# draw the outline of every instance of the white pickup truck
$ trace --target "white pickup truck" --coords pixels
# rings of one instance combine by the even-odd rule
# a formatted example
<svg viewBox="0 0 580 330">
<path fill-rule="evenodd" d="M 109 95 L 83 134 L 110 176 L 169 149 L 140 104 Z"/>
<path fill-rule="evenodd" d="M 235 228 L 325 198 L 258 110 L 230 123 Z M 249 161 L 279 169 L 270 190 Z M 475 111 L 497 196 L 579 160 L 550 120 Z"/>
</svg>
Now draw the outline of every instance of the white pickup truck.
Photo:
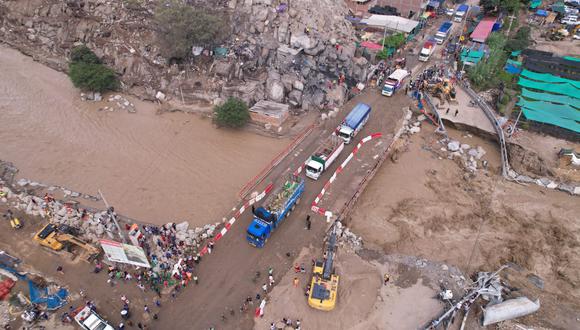
<svg viewBox="0 0 580 330">
<path fill-rule="evenodd" d="M 94 311 L 88 307 L 84 307 L 74 318 L 76 322 L 80 325 L 82 329 L 89 330 L 115 330 L 115 328 L 110 325 L 101 317 Z"/>
</svg>

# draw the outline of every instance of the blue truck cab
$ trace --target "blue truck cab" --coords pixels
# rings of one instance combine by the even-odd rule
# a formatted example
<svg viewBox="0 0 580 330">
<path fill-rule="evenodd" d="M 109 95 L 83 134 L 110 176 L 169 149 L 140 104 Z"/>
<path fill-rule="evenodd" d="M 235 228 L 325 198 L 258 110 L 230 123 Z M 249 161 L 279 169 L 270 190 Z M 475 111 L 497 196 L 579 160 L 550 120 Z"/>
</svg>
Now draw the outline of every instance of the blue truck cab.
<svg viewBox="0 0 580 330">
<path fill-rule="evenodd" d="M 304 190 L 305 184 L 304 179 L 294 175 L 291 175 L 282 186 L 277 189 L 265 200 L 264 204 L 256 209 L 253 215 L 254 217 L 247 230 L 246 237 L 248 242 L 255 247 L 262 248 L 272 233 L 291 212 L 299 202 Z"/>
</svg>

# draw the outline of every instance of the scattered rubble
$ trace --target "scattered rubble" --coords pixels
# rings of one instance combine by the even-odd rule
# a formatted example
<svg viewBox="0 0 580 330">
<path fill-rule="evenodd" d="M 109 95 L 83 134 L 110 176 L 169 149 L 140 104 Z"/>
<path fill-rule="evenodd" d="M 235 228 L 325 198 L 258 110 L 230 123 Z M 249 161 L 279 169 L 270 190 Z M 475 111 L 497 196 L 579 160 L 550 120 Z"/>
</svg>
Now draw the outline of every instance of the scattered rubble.
<svg viewBox="0 0 580 330">
<path fill-rule="evenodd" d="M 288 103 L 300 110 L 321 109 L 326 102 L 341 105 L 346 101 L 348 89 L 338 85 L 339 77 L 344 74 L 346 84 L 351 87 L 366 79 L 370 65 L 364 57 L 355 57 L 355 32 L 350 22 L 343 18 L 349 14 L 348 8 L 343 2 L 330 0 L 313 1 L 301 0 L 293 1 L 292 6 L 278 4 L 271 1 L 225 1 L 215 2 L 200 0 L 191 5 L 209 6 L 217 12 L 228 15 L 232 31 L 230 40 L 221 45 L 222 53 L 196 45 L 192 49 L 192 58 L 180 64 L 171 63 L 161 56 L 153 21 L 158 1 L 105 1 L 101 0 L 71 1 L 48 0 L 35 6 L 23 7 L 16 2 L 5 2 L 2 7 L 0 38 L 12 46 L 57 70 L 66 71 L 71 48 L 84 43 L 118 73 L 125 90 L 145 99 L 163 102 L 174 99 L 186 104 L 193 104 L 200 100 L 209 102 L 234 96 L 252 104 L 263 99 Z M 132 112 L 135 108 L 129 103 L 108 100 L 118 108 Z M 101 94 L 88 94 L 80 96 L 86 100 L 100 101 Z M 101 110 L 113 111 L 109 105 Z"/>
<path fill-rule="evenodd" d="M 85 208 L 80 208 L 76 202 L 67 202 L 59 201 L 49 197 L 42 198 L 23 192 L 17 193 L 8 187 L 4 181 L 0 180 L 1 202 L 15 209 L 20 210 L 29 215 L 50 219 L 53 223 L 64 224 L 81 229 L 81 235 L 84 240 L 96 244 L 102 238 L 115 239 L 117 230 L 113 221 L 111 213 L 107 211 L 92 211 Z M 208 239 L 213 237 L 221 223 L 209 224 L 195 228 L 189 228 L 187 221 L 176 224 L 170 222 L 164 226 L 168 228 L 175 227 L 176 245 L 184 249 L 192 249 L 197 252 Z M 157 261 L 154 267 L 154 271 L 160 271 L 160 266 L 171 267 L 177 262 L 176 255 L 167 252 L 157 243 L 160 239 L 159 232 L 152 230 L 147 237 L 150 255 L 155 255 Z M 143 228 L 155 228 L 156 226 L 143 226 Z M 132 223 L 126 222 L 125 230 Z"/>
<path fill-rule="evenodd" d="M 351 232 L 349 228 L 343 225 L 340 221 L 336 221 L 336 232 L 338 239 L 338 243 L 341 247 L 345 247 L 351 250 L 356 251 L 363 247 L 363 242 L 362 237 L 358 236 L 352 232 Z"/>
</svg>

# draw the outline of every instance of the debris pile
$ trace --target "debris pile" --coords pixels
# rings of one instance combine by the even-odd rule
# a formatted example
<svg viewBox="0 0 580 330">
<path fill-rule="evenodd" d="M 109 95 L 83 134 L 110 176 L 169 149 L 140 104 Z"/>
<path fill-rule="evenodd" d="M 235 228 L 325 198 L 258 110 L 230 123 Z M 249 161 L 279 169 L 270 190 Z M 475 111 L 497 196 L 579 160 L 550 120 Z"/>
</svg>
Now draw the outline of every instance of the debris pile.
<svg viewBox="0 0 580 330">
<path fill-rule="evenodd" d="M 4 14 L 1 20 L 0 39 L 55 69 L 66 71 L 71 48 L 84 43 L 118 73 L 124 88 L 144 99 L 164 101 L 174 99 L 191 105 L 197 101 L 219 102 L 233 95 L 251 104 L 263 99 L 288 103 L 298 110 L 321 109 L 328 104 L 341 105 L 347 100 L 349 90 L 359 82 L 364 82 L 369 72 L 369 62 L 363 57 L 355 57 L 355 29 L 345 17 L 350 14 L 344 2 L 329 0 L 312 1 L 296 0 L 289 4 L 270 1 L 186 1 L 191 5 L 210 8 L 227 17 L 232 30 L 231 38 L 217 48 L 205 48 L 199 45 L 193 46 L 190 58 L 178 65 L 163 59 L 156 37 L 157 27 L 153 21 L 159 5 L 158 1 L 121 1 L 87 0 L 69 1 L 47 0 L 36 6 L 23 8 L 16 2 L 6 2 L 2 8 Z M 102 94 L 85 93 L 81 97 L 86 100 L 101 101 Z M 130 111 L 135 109 L 125 101 L 115 100 L 115 106 Z M 108 105 L 103 111 L 112 111 Z"/>
<path fill-rule="evenodd" d="M 441 316 L 433 320 L 425 329 L 436 329 L 442 326 L 449 327 L 453 322 L 458 314 L 463 313 L 463 318 L 461 329 L 463 329 L 472 306 L 477 302 L 480 297 L 486 302 L 484 309 L 484 326 L 511 319 L 527 315 L 538 310 L 540 306 L 539 301 L 533 302 L 526 297 L 517 297 L 510 299 L 506 299 L 507 295 L 510 294 L 510 289 L 500 278 L 499 273 L 508 267 L 503 265 L 498 271 L 492 273 L 488 272 L 482 272 L 478 273 L 477 278 L 464 296 L 457 300 L 453 300 L 453 296 L 444 290 L 439 296 L 447 300 L 450 306 Z"/>
<path fill-rule="evenodd" d="M 60 186 L 56 185 L 49 185 L 34 181 L 29 180 L 24 178 L 20 178 L 16 183 L 17 186 L 25 188 L 40 189 L 45 189 L 49 192 L 52 193 L 56 191 L 61 191 L 66 199 L 67 197 L 76 198 L 82 198 L 93 201 L 100 201 L 100 197 L 90 195 L 74 191 L 65 187 Z"/>
<path fill-rule="evenodd" d="M 343 247 L 347 247 L 355 251 L 363 247 L 363 242 L 362 237 L 358 236 L 349 230 L 350 229 L 343 225 L 340 221 L 336 221 L 336 234 L 338 238 L 338 243 Z"/>
<path fill-rule="evenodd" d="M 47 194 L 42 198 L 24 192 L 18 193 L 14 192 L 0 179 L 1 202 L 8 205 L 29 215 L 49 218 L 53 223 L 64 224 L 80 229 L 84 240 L 95 243 L 106 235 L 109 239 L 117 238 L 116 227 L 113 221 L 111 211 L 93 211 L 83 208 L 79 208 L 76 202 L 65 202 L 56 200 Z M 169 223 L 161 227 L 173 228 L 173 233 L 170 244 L 159 244 L 160 241 L 166 242 L 167 238 L 161 239 L 161 233 L 156 226 L 142 225 L 145 233 L 140 244 L 150 247 L 149 256 L 156 255 L 156 259 L 172 267 L 179 259 L 175 257 L 183 256 L 185 249 L 195 254 L 208 239 L 213 237 L 221 222 L 196 228 L 189 228 L 187 221 L 179 224 Z M 130 230 L 128 222 L 124 229 Z M 168 249 L 173 252 L 168 254 Z"/>
</svg>

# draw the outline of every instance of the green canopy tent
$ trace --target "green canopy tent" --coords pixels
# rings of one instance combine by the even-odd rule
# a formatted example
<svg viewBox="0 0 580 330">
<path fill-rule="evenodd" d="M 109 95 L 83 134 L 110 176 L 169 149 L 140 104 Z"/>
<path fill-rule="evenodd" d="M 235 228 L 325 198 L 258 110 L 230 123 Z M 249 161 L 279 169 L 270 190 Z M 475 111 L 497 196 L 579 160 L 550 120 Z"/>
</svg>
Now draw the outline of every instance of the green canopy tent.
<svg viewBox="0 0 580 330">
<path fill-rule="evenodd" d="M 530 4 L 529 8 L 531 9 L 535 9 L 541 5 L 542 4 L 542 0 L 532 0 L 530 3 Z"/>
</svg>

